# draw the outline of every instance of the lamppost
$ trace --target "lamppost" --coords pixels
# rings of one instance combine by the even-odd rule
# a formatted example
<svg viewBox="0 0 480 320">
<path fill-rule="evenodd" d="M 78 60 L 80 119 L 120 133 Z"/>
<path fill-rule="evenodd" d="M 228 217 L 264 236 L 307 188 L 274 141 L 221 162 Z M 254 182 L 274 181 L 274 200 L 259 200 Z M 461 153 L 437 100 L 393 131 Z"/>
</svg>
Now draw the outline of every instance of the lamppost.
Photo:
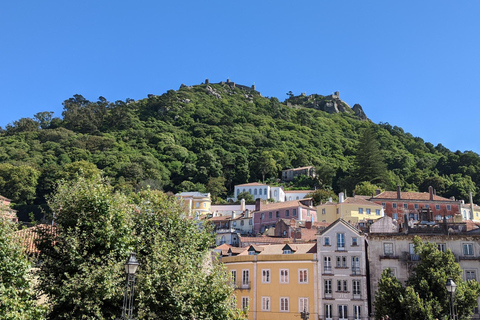
<svg viewBox="0 0 480 320">
<path fill-rule="evenodd" d="M 127 276 L 127 280 L 124 297 L 122 311 L 122 315 L 121 320 L 131 320 L 132 318 L 134 308 L 133 304 L 134 290 L 135 278 L 135 274 L 139 265 L 139 264 L 136 258 L 136 253 L 132 252 L 127 260 L 125 264 L 125 269 Z"/>
<path fill-rule="evenodd" d="M 304 320 L 308 320 L 309 318 L 309 312 L 307 312 L 305 306 L 304 307 L 304 311 L 301 312 L 301 318 Z"/>
<path fill-rule="evenodd" d="M 449 278 L 447 281 L 446 286 L 447 290 L 450 294 L 450 318 L 451 320 L 455 320 L 456 318 L 455 309 L 454 307 L 453 296 L 455 292 L 457 286 L 453 280 L 454 279 Z"/>
</svg>

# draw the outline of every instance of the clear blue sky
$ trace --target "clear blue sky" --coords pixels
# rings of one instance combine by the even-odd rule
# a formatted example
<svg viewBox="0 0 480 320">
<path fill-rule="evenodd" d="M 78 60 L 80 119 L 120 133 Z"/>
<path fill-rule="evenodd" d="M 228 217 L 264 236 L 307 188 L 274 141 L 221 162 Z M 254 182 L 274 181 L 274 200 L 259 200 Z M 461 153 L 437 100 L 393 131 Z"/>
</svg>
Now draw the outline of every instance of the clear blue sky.
<svg viewBox="0 0 480 320">
<path fill-rule="evenodd" d="M 159 1 L 27 0 L 23 1 L 1 1 L 0 7 L 0 127 L 41 111 L 54 111 L 56 116 L 61 116 L 63 101 L 78 93 L 95 102 L 100 95 L 111 101 L 143 98 L 150 94 L 161 94 L 184 83 L 188 85 L 199 84 L 207 78 L 214 82 L 230 79 L 236 83 L 255 86 L 265 96 L 276 96 L 283 102 L 288 91 L 324 94 L 340 91 L 340 97 L 351 106 L 358 102 L 373 122 L 387 122 L 436 145 L 440 143 L 452 150 L 472 150 L 480 154 L 480 147 L 477 141 L 480 93 L 480 1 L 424 0 L 420 1 L 348 0 L 322 1 Z"/>
</svg>

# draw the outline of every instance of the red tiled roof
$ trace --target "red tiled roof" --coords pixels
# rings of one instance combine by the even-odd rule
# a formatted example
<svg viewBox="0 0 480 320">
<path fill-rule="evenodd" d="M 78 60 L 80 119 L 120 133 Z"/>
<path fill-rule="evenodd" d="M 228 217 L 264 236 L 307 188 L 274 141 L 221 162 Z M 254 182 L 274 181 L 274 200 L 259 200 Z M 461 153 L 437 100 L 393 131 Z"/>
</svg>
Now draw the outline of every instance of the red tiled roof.
<svg viewBox="0 0 480 320">
<path fill-rule="evenodd" d="M 359 204 L 375 206 L 382 207 L 382 206 L 371 201 L 366 200 L 362 198 L 353 197 L 349 197 L 345 199 L 344 203 L 351 204 Z"/>
<path fill-rule="evenodd" d="M 283 192 L 288 193 L 312 193 L 316 190 L 286 190 Z"/>
<path fill-rule="evenodd" d="M 281 170 L 284 171 L 293 171 L 302 170 L 306 169 L 313 168 L 313 166 L 304 166 L 306 167 L 301 167 L 289 169 Z"/>
<path fill-rule="evenodd" d="M 430 193 L 424 192 L 423 193 L 417 192 L 400 192 L 400 199 L 397 199 L 397 191 L 385 191 L 375 196 L 371 199 L 380 199 L 403 200 L 411 200 L 430 201 Z M 435 195 L 433 195 L 433 200 L 436 201 L 448 201 L 455 202 L 455 200 L 451 200 L 446 198 Z"/>
<path fill-rule="evenodd" d="M 294 207 L 301 207 L 310 209 L 314 211 L 316 211 L 316 207 L 309 207 L 301 203 L 300 201 L 306 199 L 303 199 L 299 200 L 294 200 L 282 202 L 268 203 L 264 204 L 261 206 L 261 210 L 259 210 L 259 212 L 264 211 Z M 305 198 L 308 199 L 310 198 Z"/>
<path fill-rule="evenodd" d="M 24 245 L 26 253 L 29 254 L 38 254 L 39 252 L 35 244 L 35 242 L 39 237 L 38 229 L 42 228 L 48 232 L 56 232 L 56 228 L 50 225 L 41 224 L 36 226 L 16 231 L 16 235 Z"/>
</svg>

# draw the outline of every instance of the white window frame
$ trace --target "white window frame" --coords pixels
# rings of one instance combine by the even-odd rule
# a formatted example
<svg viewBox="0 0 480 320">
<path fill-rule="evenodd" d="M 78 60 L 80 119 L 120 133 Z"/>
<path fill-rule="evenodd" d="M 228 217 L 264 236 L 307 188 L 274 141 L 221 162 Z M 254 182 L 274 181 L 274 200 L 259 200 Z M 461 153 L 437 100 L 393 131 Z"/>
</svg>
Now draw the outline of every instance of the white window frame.
<svg viewBox="0 0 480 320">
<path fill-rule="evenodd" d="M 476 282 L 476 271 L 474 270 L 465 270 L 465 279 L 466 281 L 471 280 L 475 280 Z M 473 273 L 473 277 L 471 276 Z"/>
<path fill-rule="evenodd" d="M 358 246 L 358 237 L 352 237 L 352 239 L 351 237 L 352 241 L 351 245 L 354 246 Z"/>
<path fill-rule="evenodd" d="M 262 283 L 271 283 L 271 270 L 269 269 L 262 269 Z"/>
<path fill-rule="evenodd" d="M 371 209 L 369 208 L 366 209 L 366 214 L 369 215 L 371 215 Z"/>
<path fill-rule="evenodd" d="M 332 267 L 331 258 L 330 256 L 324 256 L 324 272 L 329 271 L 331 272 L 332 271 Z"/>
<path fill-rule="evenodd" d="M 326 236 L 325 238 L 324 236 L 324 246 L 331 246 L 330 237 Z"/>
<path fill-rule="evenodd" d="M 387 243 L 383 243 L 384 255 L 387 256 L 394 256 L 394 246 L 393 242 L 385 242 Z M 390 249 L 387 253 L 387 247 L 390 247 L 391 245 L 391 252 Z"/>
<path fill-rule="evenodd" d="M 299 297 L 298 301 L 299 311 L 297 312 L 303 312 L 304 310 L 308 312 L 309 310 L 309 308 L 308 297 Z"/>
<path fill-rule="evenodd" d="M 337 250 L 345 250 L 345 233 L 337 233 Z"/>
<path fill-rule="evenodd" d="M 341 320 L 348 320 L 348 306 L 346 305 L 338 305 L 338 319 Z"/>
<path fill-rule="evenodd" d="M 230 271 L 231 278 L 234 285 L 236 286 L 237 278 L 237 271 L 238 270 L 234 269 Z"/>
<path fill-rule="evenodd" d="M 326 304 L 324 305 L 325 319 L 328 320 L 332 320 L 333 318 L 333 311 L 332 313 L 333 305 L 331 304 Z"/>
<path fill-rule="evenodd" d="M 446 243 L 437 243 L 437 247 L 440 251 L 445 252 L 446 252 L 447 246 L 446 248 Z"/>
<path fill-rule="evenodd" d="M 360 320 L 361 318 L 361 306 L 356 305 L 355 304 L 353 308 L 354 312 L 353 316 L 354 318 L 352 319 L 356 320 Z"/>
<path fill-rule="evenodd" d="M 243 269 L 242 272 L 242 286 L 250 285 L 249 284 L 249 271 L 251 270 L 247 269 Z"/>
<path fill-rule="evenodd" d="M 299 269 L 298 272 L 298 283 L 301 284 L 308 284 L 308 269 Z M 302 280 L 302 272 L 304 275 L 303 282 Z"/>
<path fill-rule="evenodd" d="M 331 295 L 333 293 L 332 286 L 332 279 L 324 279 L 324 294 L 326 294 Z"/>
<path fill-rule="evenodd" d="M 360 280 L 354 279 L 356 280 L 352 280 L 352 292 L 354 296 L 357 295 L 361 295 L 361 280 Z"/>
<path fill-rule="evenodd" d="M 244 295 L 242 298 L 242 310 L 245 310 L 249 308 L 249 297 L 247 296 L 245 297 Z"/>
<path fill-rule="evenodd" d="M 289 301 L 289 297 L 280 297 L 279 311 L 282 312 L 289 312 L 290 307 L 289 309 L 290 304 Z"/>
<path fill-rule="evenodd" d="M 279 272 L 279 282 L 282 284 L 288 284 L 289 282 L 289 269 L 280 269 Z"/>
<path fill-rule="evenodd" d="M 473 243 L 463 243 L 463 255 L 466 256 L 473 256 L 474 254 L 473 247 Z M 464 249 L 468 248 L 468 250 L 466 250 Z"/>
<path fill-rule="evenodd" d="M 271 311 L 271 301 L 270 297 L 262 296 L 261 299 L 261 311 Z"/>
</svg>

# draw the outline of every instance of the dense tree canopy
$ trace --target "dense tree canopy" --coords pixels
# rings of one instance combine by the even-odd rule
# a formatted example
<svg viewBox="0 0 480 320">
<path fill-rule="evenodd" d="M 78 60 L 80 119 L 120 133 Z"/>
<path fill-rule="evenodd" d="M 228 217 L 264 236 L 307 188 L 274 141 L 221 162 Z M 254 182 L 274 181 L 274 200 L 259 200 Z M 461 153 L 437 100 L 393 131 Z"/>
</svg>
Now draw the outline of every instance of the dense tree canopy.
<svg viewBox="0 0 480 320">
<path fill-rule="evenodd" d="M 135 306 L 136 318 L 145 319 L 185 320 L 198 319 L 241 319 L 241 313 L 232 307 L 233 289 L 229 284 L 226 271 L 221 265 L 211 261 L 209 248 L 214 242 L 208 224 L 200 229 L 195 221 L 185 218 L 183 210 L 175 197 L 149 189 L 129 195 L 115 191 L 108 183 L 98 178 L 87 179 L 80 177 L 76 181 L 61 184 L 49 203 L 56 215 L 56 233 L 42 233 L 40 246 L 42 262 L 39 274 L 39 289 L 47 295 L 49 303 L 48 319 L 116 319 L 120 317 L 125 283 L 124 264 L 131 251 L 136 252 L 140 266 L 136 275 Z"/>
<path fill-rule="evenodd" d="M 54 182 L 59 178 L 67 178 L 64 172 L 72 173 L 82 168 L 88 171 L 99 169 L 117 190 L 132 191 L 144 189 L 148 186 L 166 191 L 207 190 L 214 178 L 223 178 L 226 195 L 232 195 L 234 185 L 257 181 L 277 182 L 281 170 L 310 164 L 317 168 L 318 177 L 313 186 L 337 193 L 346 189 L 350 194 L 359 182 L 368 181 L 392 191 L 398 183 L 404 190 L 423 191 L 431 184 L 435 186 L 438 195 L 467 199 L 471 190 L 476 201 L 480 200 L 477 187 L 480 183 L 480 157 L 474 152 L 452 152 L 441 145 L 434 146 L 388 123 L 377 124 L 357 118 L 352 112 L 331 114 L 315 109 L 314 105 L 304 99 L 287 100 L 296 107 L 290 107 L 275 98 L 262 97 L 258 92 L 222 84 L 204 84 L 170 91 L 162 95 L 150 95 L 147 99 L 110 102 L 101 96 L 96 103 L 78 95 L 66 100 L 61 119 L 50 112 L 39 112 L 32 118 L 23 118 L 9 125 L 0 134 L 0 165 L 8 166 L 8 170 L 0 170 L 0 194 L 11 198 L 17 204 L 45 204 L 45 196 L 53 191 Z M 30 183 L 21 185 L 15 182 L 25 178 Z M 218 196 L 225 197 L 225 192 L 221 191 Z M 306 181 L 298 180 L 304 187 Z M 85 162 L 93 165 L 88 168 Z"/>
</svg>

